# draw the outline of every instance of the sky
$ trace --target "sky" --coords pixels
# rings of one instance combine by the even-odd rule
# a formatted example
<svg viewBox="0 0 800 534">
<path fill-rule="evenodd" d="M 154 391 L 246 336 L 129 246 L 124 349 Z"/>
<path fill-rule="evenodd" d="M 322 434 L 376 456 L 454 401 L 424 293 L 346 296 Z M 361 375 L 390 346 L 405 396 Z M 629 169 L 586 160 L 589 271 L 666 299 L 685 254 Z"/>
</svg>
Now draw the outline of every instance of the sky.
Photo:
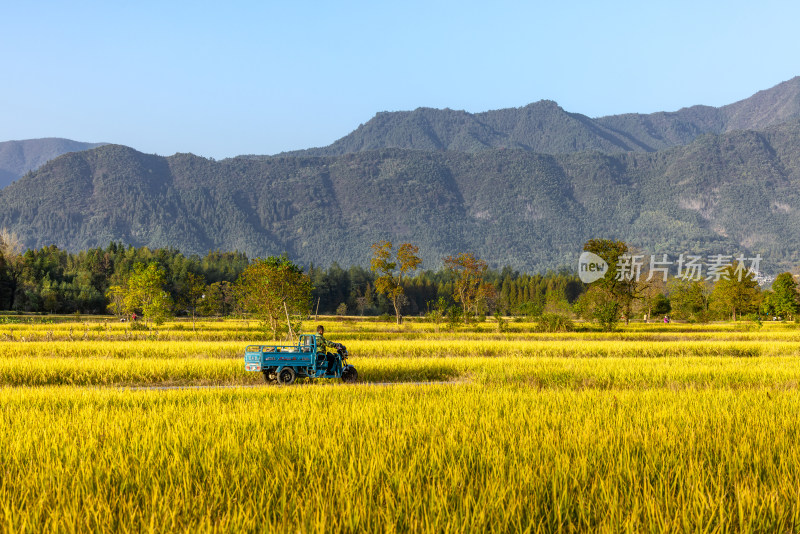
<svg viewBox="0 0 800 534">
<path fill-rule="evenodd" d="M 719 106 L 737 101 L 800 74 L 800 40 L 796 39 L 800 2 L 774 1 L 540 2 L 493 1 L 313 2 L 302 1 L 206 2 L 151 1 L 123 2 L 5 2 L 0 19 L 0 141 L 60 136 L 80 141 L 118 143 L 161 156 L 183 151 L 218 159 L 243 154 L 265 154 L 328 145 L 381 112 L 430 107 L 480 111 L 521 106 L 543 99 L 556 100 L 564 109 L 594 117 L 620 113 L 670 111 L 697 104 Z"/>
</svg>

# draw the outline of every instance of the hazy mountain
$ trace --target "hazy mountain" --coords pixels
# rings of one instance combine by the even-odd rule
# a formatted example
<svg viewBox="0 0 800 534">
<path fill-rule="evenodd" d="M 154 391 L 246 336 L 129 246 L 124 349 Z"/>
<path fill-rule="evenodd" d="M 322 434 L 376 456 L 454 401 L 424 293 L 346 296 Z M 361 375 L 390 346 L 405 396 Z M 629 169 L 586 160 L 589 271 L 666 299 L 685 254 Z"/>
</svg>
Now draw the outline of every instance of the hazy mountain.
<svg viewBox="0 0 800 534">
<path fill-rule="evenodd" d="M 0 192 L 0 225 L 18 233 L 28 246 L 56 245 L 72 250 L 104 245 L 113 240 L 138 245 L 177 247 L 188 253 L 204 253 L 211 249 L 240 250 L 253 256 L 286 252 L 301 263 L 368 263 L 370 244 L 382 238 L 417 243 L 428 267 L 437 267 L 443 255 L 470 250 L 493 263 L 533 271 L 573 264 L 585 240 L 596 236 L 623 239 L 650 252 L 709 254 L 761 253 L 765 270 L 772 273 L 797 265 L 800 229 L 800 120 L 796 119 L 760 132 L 748 131 L 701 135 L 688 145 L 655 152 L 635 152 L 613 155 L 592 152 L 545 156 L 526 149 L 466 151 L 383 149 L 333 156 L 240 157 L 217 162 L 187 154 L 164 157 L 146 155 L 124 146 L 110 145 L 58 157 Z M 750 120 L 762 120 L 763 114 L 753 112 Z M 465 124 L 477 124 L 465 115 Z M 730 117 L 743 117 L 740 109 Z"/>
<path fill-rule="evenodd" d="M 0 188 L 3 188 L 26 173 L 39 167 L 48 161 L 66 153 L 86 150 L 100 146 L 105 143 L 85 143 L 59 138 L 44 138 L 25 140 L 0 142 Z"/>
<path fill-rule="evenodd" d="M 629 152 L 650 152 L 689 143 L 702 134 L 752 129 L 760 130 L 800 115 L 800 76 L 745 99 L 723 107 L 695 106 L 676 111 L 647 114 L 626 114 L 595 118 L 566 111 L 551 101 L 540 101 L 521 108 L 512 108 L 473 114 L 449 109 L 418 108 L 412 111 L 382 112 L 349 134 L 328 146 L 292 153 L 310 155 L 336 155 L 387 148 L 422 150 L 474 152 L 496 148 L 519 148 L 541 153 L 555 154 L 594 150 L 606 153 Z"/>
</svg>

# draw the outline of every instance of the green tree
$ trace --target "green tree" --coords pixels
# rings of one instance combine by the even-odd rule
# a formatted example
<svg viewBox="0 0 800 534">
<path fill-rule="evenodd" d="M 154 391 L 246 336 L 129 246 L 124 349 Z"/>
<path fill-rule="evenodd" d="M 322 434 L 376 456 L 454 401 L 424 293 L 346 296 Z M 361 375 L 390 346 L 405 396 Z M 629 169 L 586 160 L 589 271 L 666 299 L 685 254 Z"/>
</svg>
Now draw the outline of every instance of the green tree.
<svg viewBox="0 0 800 534">
<path fill-rule="evenodd" d="M 720 279 L 714 284 L 714 288 L 710 296 L 710 308 L 720 317 L 728 316 L 736 321 L 739 316 L 754 312 L 760 307 L 760 290 L 753 273 L 744 271 L 739 264 L 729 266 L 722 270 Z"/>
<path fill-rule="evenodd" d="M 791 273 L 786 272 L 778 275 L 773 282 L 771 303 L 775 314 L 786 319 L 793 320 L 800 310 L 800 297 L 798 294 L 798 284 Z"/>
<path fill-rule="evenodd" d="M 172 299 L 165 289 L 166 279 L 166 270 L 156 262 L 151 262 L 146 266 L 142 264 L 136 264 L 133 272 L 128 279 L 124 299 L 125 309 L 129 314 L 141 310 L 146 326 L 150 326 L 151 321 L 158 325 L 171 316 L 170 310 L 173 304 Z"/>
<path fill-rule="evenodd" d="M 372 288 L 370 283 L 366 282 L 364 291 L 362 295 L 359 289 L 355 290 L 355 296 L 354 300 L 360 315 L 363 316 L 366 309 L 367 309 L 373 305 L 373 301 Z"/>
<path fill-rule="evenodd" d="M 180 289 L 180 301 L 191 315 L 193 324 L 193 331 L 196 331 L 196 315 L 199 303 L 205 297 L 206 286 L 204 277 L 200 275 L 191 272 L 187 272 Z"/>
<path fill-rule="evenodd" d="M 448 311 L 448 303 L 444 297 L 439 297 L 437 301 L 428 303 L 429 309 L 427 316 L 430 321 L 434 324 L 435 332 L 439 334 L 440 326 Z"/>
<path fill-rule="evenodd" d="M 651 311 L 657 316 L 670 314 L 671 310 L 671 303 L 668 297 L 661 293 L 658 293 L 653 300 Z"/>
<path fill-rule="evenodd" d="M 590 284 L 591 295 L 584 296 L 582 304 L 585 317 L 593 317 L 600 323 L 604 330 L 614 328 L 619 318 L 612 320 L 610 316 L 614 313 L 624 316 L 626 323 L 630 320 L 634 302 L 645 297 L 648 284 L 634 265 L 634 258 L 627 244 L 621 241 L 616 241 L 605 239 L 591 239 L 584 246 L 584 250 L 596 254 L 605 260 L 608 265 L 608 269 L 604 276 Z"/>
<path fill-rule="evenodd" d="M 22 283 L 23 272 L 25 264 L 24 248 L 18 236 L 5 228 L 0 229 L 0 253 L 3 259 L 3 271 L 0 275 L 3 279 L 2 282 L 5 287 L 7 296 L 9 309 L 16 309 L 16 298 Z"/>
<path fill-rule="evenodd" d="M 255 259 L 244 271 L 236 281 L 235 290 L 239 303 L 245 311 L 255 314 L 272 334 L 273 340 L 277 340 L 284 331 L 291 337 L 295 331 L 299 331 L 302 325 L 302 316 L 307 313 L 310 303 L 312 286 L 309 276 L 302 269 L 284 256 Z"/>
<path fill-rule="evenodd" d="M 122 318 L 125 314 L 125 298 L 127 290 L 124 286 L 118 285 L 112 285 L 106 292 L 106 297 L 108 301 L 107 310 L 119 318 Z"/>
<path fill-rule="evenodd" d="M 709 298 L 712 289 L 709 284 L 702 280 L 693 280 L 681 278 L 671 278 L 668 283 L 668 288 L 671 311 L 676 318 L 685 319 L 691 319 L 703 322 L 708 322 Z"/>
<path fill-rule="evenodd" d="M 575 310 L 580 317 L 588 321 L 596 321 L 600 326 L 603 331 L 613 331 L 616 327 L 621 317 L 620 305 L 614 297 L 612 293 L 605 288 L 600 286 L 590 285 L 589 289 L 580 296 L 575 306 Z"/>
<path fill-rule="evenodd" d="M 233 307 L 233 292 L 230 282 L 222 281 L 213 283 L 207 286 L 205 292 L 205 298 L 202 299 L 200 304 L 201 312 L 206 315 L 227 316 L 231 311 Z"/>
<path fill-rule="evenodd" d="M 639 311 L 650 320 L 659 315 L 668 314 L 670 310 L 664 311 L 664 299 L 668 298 L 664 295 L 667 291 L 667 284 L 662 277 L 655 277 L 649 283 L 646 288 L 642 291 L 639 303 Z"/>
<path fill-rule="evenodd" d="M 398 247 L 395 260 L 392 248 L 393 244 L 387 240 L 372 244 L 373 256 L 370 265 L 371 270 L 379 276 L 375 281 L 375 288 L 377 292 L 386 296 L 392 304 L 395 312 L 397 325 L 402 323 L 401 309 L 406 300 L 403 284 L 403 276 L 418 269 L 422 261 L 417 255 L 419 251 L 418 247 L 408 243 L 403 243 Z"/>
<path fill-rule="evenodd" d="M 12 301 L 11 294 L 12 293 L 11 286 L 11 280 L 8 274 L 8 272 L 5 258 L 2 250 L 0 248 L 0 309 L 10 309 Z"/>
</svg>

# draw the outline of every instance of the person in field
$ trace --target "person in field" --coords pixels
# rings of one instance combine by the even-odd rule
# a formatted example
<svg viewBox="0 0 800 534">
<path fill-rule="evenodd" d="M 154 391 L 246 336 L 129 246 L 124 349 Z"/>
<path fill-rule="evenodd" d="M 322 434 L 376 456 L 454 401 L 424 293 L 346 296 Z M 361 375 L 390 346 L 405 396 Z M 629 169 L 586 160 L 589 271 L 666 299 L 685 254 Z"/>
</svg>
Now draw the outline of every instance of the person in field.
<svg viewBox="0 0 800 534">
<path fill-rule="evenodd" d="M 318 324 L 316 337 L 317 355 L 318 358 L 325 357 L 327 364 L 326 374 L 331 374 L 333 371 L 333 367 L 335 363 L 335 355 L 326 351 L 327 347 L 337 351 L 341 346 L 340 344 L 331 342 L 325 339 L 324 334 L 324 327 Z"/>
</svg>

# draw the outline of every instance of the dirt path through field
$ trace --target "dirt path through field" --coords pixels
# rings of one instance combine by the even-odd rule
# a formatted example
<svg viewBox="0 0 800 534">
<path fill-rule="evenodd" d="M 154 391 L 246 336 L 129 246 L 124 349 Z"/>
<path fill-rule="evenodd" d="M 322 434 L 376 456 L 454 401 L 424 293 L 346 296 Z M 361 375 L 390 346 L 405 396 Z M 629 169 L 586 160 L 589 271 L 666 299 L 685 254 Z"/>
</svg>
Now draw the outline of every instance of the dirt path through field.
<svg viewBox="0 0 800 534">
<path fill-rule="evenodd" d="M 354 384 L 335 383 L 317 384 L 294 384 L 290 386 L 285 386 L 265 384 L 237 385 L 185 385 L 163 386 L 127 386 L 119 387 L 118 389 L 135 391 L 146 390 L 170 390 L 193 389 L 233 389 L 271 388 L 294 387 L 304 388 L 317 387 L 340 387 L 352 385 L 357 386 L 380 386 L 411 385 L 425 386 L 465 384 L 465 381 L 421 381 L 417 382 L 358 382 Z"/>
</svg>

